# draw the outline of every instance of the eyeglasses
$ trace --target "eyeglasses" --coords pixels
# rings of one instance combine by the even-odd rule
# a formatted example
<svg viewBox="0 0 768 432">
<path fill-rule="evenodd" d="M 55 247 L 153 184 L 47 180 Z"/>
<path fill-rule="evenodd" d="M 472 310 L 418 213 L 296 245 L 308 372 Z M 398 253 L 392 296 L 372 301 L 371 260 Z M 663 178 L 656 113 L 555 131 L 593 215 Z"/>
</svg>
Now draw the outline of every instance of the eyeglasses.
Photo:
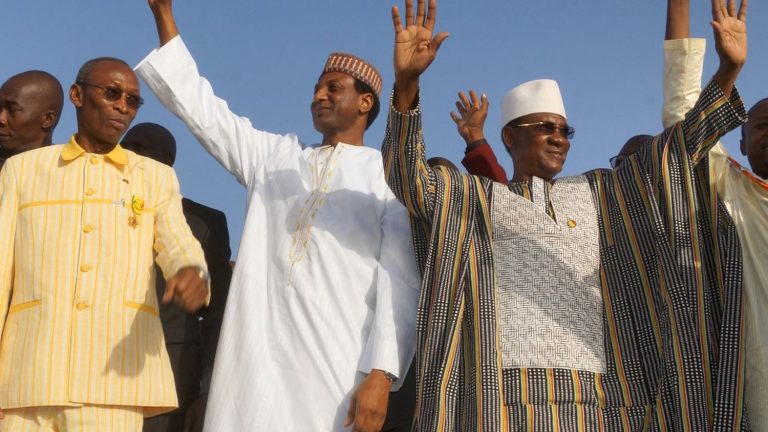
<svg viewBox="0 0 768 432">
<path fill-rule="evenodd" d="M 620 154 L 610 158 L 609 161 L 612 168 L 617 168 L 621 162 L 625 159 L 625 155 Z"/>
<path fill-rule="evenodd" d="M 560 132 L 561 134 L 569 139 L 573 138 L 576 130 L 572 127 L 567 125 L 565 126 L 560 126 L 552 122 L 546 122 L 541 122 L 529 123 L 513 125 L 506 126 L 510 128 L 529 127 L 535 127 L 539 132 L 549 134 L 553 134 L 556 132 Z"/>
<path fill-rule="evenodd" d="M 109 86 L 101 86 L 82 81 L 77 81 L 76 84 L 84 86 L 88 86 L 100 89 L 102 92 L 104 99 L 110 102 L 115 102 L 121 99 L 125 93 L 126 99 L 126 103 L 131 109 L 138 110 L 143 105 L 144 101 L 142 97 L 140 96 L 127 93 L 117 87 Z"/>
</svg>

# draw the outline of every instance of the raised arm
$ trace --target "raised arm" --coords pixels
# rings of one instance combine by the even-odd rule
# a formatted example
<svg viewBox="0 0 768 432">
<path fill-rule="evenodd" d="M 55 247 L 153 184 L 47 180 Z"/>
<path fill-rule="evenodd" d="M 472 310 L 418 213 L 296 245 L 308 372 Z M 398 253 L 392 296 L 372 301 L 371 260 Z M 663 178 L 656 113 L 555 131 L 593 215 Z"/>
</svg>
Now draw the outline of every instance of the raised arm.
<svg viewBox="0 0 768 432">
<path fill-rule="evenodd" d="M 734 87 L 736 78 L 746 59 L 746 0 L 742 4 L 739 12 L 735 12 L 735 5 L 732 0 L 727 7 L 718 8 L 722 0 L 713 0 L 713 25 L 720 64 L 718 71 L 701 93 L 693 107 L 686 112 L 683 119 L 654 139 L 653 145 L 644 147 L 637 153 L 638 161 L 651 176 L 653 184 L 658 188 L 669 186 L 669 181 L 675 181 L 675 177 L 670 178 L 671 168 L 685 166 L 687 158 L 694 167 L 704 160 L 720 137 L 747 121 L 743 102 Z"/>
<path fill-rule="evenodd" d="M 431 219 L 431 213 L 434 208 L 434 201 L 436 174 L 426 163 L 421 124 L 421 116 L 418 106 L 419 78 L 434 59 L 441 43 L 448 37 L 447 33 L 440 33 L 433 38 L 433 31 L 436 14 L 436 0 L 430 0 L 428 12 L 425 0 L 419 0 L 416 15 L 413 10 L 413 0 L 406 0 L 406 19 L 404 28 L 398 7 L 391 8 L 395 34 L 394 60 L 395 84 L 382 151 L 384 162 L 385 176 L 390 187 L 399 200 L 404 204 L 411 214 L 428 223 Z"/>
<path fill-rule="evenodd" d="M 247 186 L 254 173 L 277 150 L 300 145 L 297 138 L 292 135 L 278 135 L 254 129 L 248 118 L 238 116 L 230 111 L 227 102 L 216 96 L 210 83 L 200 75 L 196 64 L 180 36 L 173 16 L 171 0 L 148 0 L 157 26 L 161 47 L 152 51 L 136 68 L 137 73 L 167 109 L 182 120 L 203 146 L 222 166 L 233 174 L 242 185 Z"/>
<path fill-rule="evenodd" d="M 160 42 L 160 46 L 163 46 L 179 34 L 179 33 L 172 10 L 172 0 L 148 0 L 148 3 L 154 16 Z"/>
<path fill-rule="evenodd" d="M 685 114 L 693 107 L 697 100 L 701 91 L 701 80 L 706 44 L 706 40 L 702 38 L 690 38 L 689 0 L 667 0 L 667 25 L 664 46 L 663 102 L 662 115 L 662 122 L 665 129 L 684 119 Z"/>
<path fill-rule="evenodd" d="M 398 7 L 393 5 L 392 16 L 395 32 L 394 67 L 395 78 L 394 105 L 395 109 L 400 112 L 405 112 L 415 107 L 420 77 L 434 60 L 441 44 L 448 36 L 448 32 L 442 32 L 433 37 L 433 32 L 436 20 L 436 0 L 429 0 L 429 8 L 426 7 L 426 0 L 419 0 L 415 18 L 413 12 L 413 0 L 406 0 L 406 13 L 405 28 L 403 25 Z"/>
<path fill-rule="evenodd" d="M 507 176 L 503 167 L 499 164 L 493 151 L 484 136 L 484 124 L 487 117 L 489 105 L 488 98 L 484 93 L 479 99 L 475 91 L 469 91 L 469 97 L 463 92 L 458 92 L 459 99 L 456 103 L 457 111 L 450 113 L 452 119 L 455 123 L 459 134 L 464 140 L 466 145 L 465 154 L 462 163 L 470 174 L 487 177 L 497 182 L 507 183 Z"/>
<path fill-rule="evenodd" d="M 690 33 L 690 20 L 689 16 L 690 4 L 689 6 L 690 0 L 668 0 L 667 5 L 667 18 L 666 25 L 665 40 L 672 40 L 688 38 Z"/>
</svg>

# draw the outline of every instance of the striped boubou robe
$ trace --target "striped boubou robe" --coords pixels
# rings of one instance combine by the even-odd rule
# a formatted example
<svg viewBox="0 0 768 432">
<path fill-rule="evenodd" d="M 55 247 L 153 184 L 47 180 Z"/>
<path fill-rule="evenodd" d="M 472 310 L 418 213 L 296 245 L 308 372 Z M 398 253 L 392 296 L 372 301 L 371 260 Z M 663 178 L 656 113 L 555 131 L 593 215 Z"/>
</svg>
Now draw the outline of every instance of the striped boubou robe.
<svg viewBox="0 0 768 432">
<path fill-rule="evenodd" d="M 383 148 L 385 171 L 390 187 L 411 212 L 416 254 L 423 276 L 417 322 L 417 408 L 415 424 L 418 431 L 544 431 L 747 430 L 743 413 L 743 334 L 741 328 L 741 256 L 736 231 L 724 208 L 708 186 L 707 152 L 720 136 L 746 121 L 746 114 L 736 89 L 727 100 L 716 83 L 710 83 L 684 120 L 655 138 L 653 144 L 624 161 L 617 170 L 595 170 L 574 178 L 557 180 L 549 186 L 587 184 L 587 196 L 572 196 L 592 203 L 597 239 L 580 238 L 597 245 L 596 285 L 601 308 L 595 330 L 601 337 L 604 347 L 583 347 L 595 358 L 584 367 L 564 367 L 556 360 L 547 363 L 545 352 L 529 365 L 552 364 L 560 367 L 511 367 L 524 356 L 509 346 L 509 317 L 531 311 L 509 306 L 499 285 L 501 269 L 553 258 L 533 247 L 529 255 L 517 250 L 519 261 L 507 262 L 499 258 L 497 233 L 502 219 L 496 209 L 498 188 L 490 180 L 441 168 L 427 168 L 419 108 L 403 114 L 391 108 Z M 544 204 L 569 227 L 581 221 L 559 214 L 557 202 Z M 563 263 L 545 262 L 543 267 L 561 271 Z M 567 273 L 552 273 L 549 279 L 574 277 Z M 535 289 L 547 292 L 547 286 L 534 284 Z M 520 195 L 522 188 L 508 189 Z M 514 213 L 525 219 L 525 212 Z"/>
</svg>

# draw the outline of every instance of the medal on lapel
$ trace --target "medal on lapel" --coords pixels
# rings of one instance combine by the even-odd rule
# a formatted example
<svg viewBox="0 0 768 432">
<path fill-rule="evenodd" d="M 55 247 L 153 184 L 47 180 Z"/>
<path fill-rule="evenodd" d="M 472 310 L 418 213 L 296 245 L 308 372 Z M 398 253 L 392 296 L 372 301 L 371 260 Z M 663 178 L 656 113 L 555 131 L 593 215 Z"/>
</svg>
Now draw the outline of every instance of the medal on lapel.
<svg viewBox="0 0 768 432">
<path fill-rule="evenodd" d="M 132 215 L 128 219 L 128 223 L 129 227 L 136 229 L 140 226 L 140 217 L 144 209 L 144 200 L 134 194 L 131 199 L 131 203 Z"/>
</svg>

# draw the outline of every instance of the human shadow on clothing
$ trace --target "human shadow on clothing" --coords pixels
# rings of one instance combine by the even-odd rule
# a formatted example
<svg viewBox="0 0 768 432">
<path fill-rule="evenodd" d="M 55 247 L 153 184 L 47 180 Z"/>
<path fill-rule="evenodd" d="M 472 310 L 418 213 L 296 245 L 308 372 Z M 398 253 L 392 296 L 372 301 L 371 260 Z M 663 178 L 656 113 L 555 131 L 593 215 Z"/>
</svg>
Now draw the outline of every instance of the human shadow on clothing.
<svg viewBox="0 0 768 432">
<path fill-rule="evenodd" d="M 145 370 L 147 358 L 159 358 L 165 349 L 165 345 L 162 328 L 158 315 L 158 301 L 155 291 L 155 284 L 153 283 L 146 289 L 144 301 L 140 303 L 124 301 L 120 317 L 124 326 L 128 327 L 128 331 L 119 342 L 112 349 L 104 373 L 108 374 L 113 373 L 123 377 L 137 377 Z"/>
</svg>

